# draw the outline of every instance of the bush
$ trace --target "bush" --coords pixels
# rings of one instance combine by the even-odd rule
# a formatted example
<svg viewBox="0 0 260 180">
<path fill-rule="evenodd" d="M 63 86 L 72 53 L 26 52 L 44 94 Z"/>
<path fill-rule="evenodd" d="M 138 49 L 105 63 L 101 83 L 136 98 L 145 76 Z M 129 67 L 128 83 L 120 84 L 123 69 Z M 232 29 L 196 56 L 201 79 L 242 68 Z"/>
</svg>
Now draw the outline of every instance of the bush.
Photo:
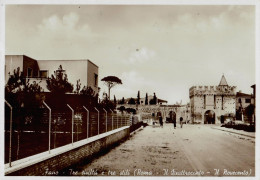
<svg viewBox="0 0 260 180">
<path fill-rule="evenodd" d="M 243 130 L 249 132 L 255 132 L 255 125 L 242 124 L 240 123 L 241 124 L 229 123 L 230 124 L 225 124 L 220 127 L 232 128 L 238 130 Z"/>
</svg>

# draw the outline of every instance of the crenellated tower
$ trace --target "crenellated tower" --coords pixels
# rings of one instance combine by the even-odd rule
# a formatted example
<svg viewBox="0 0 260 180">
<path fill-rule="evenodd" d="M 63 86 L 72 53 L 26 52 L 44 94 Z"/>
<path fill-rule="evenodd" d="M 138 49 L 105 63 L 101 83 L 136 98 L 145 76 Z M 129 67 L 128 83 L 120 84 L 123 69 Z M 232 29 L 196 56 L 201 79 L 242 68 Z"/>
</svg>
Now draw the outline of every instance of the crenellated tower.
<svg viewBox="0 0 260 180">
<path fill-rule="evenodd" d="M 235 114 L 235 110 L 236 106 L 235 102 L 236 98 L 236 86 L 229 86 L 224 75 L 222 75 L 220 82 L 218 86 L 192 86 L 189 91 L 190 100 L 191 106 L 191 111 L 192 121 L 195 123 L 202 123 L 206 124 L 211 123 L 215 124 L 216 123 L 223 123 L 228 117 L 232 118 Z"/>
</svg>

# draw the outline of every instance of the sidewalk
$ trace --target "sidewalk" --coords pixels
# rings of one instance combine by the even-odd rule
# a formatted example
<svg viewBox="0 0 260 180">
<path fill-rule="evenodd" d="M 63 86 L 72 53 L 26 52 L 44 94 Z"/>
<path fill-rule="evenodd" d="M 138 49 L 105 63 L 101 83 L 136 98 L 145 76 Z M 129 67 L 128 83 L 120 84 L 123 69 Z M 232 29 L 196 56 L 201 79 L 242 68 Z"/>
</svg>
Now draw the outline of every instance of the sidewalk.
<svg viewBox="0 0 260 180">
<path fill-rule="evenodd" d="M 242 130 L 238 130 L 231 128 L 222 127 L 215 125 L 217 126 L 211 126 L 212 129 L 217 129 L 219 130 L 228 132 L 241 135 L 253 138 L 255 138 L 255 132 L 249 132 Z"/>
</svg>

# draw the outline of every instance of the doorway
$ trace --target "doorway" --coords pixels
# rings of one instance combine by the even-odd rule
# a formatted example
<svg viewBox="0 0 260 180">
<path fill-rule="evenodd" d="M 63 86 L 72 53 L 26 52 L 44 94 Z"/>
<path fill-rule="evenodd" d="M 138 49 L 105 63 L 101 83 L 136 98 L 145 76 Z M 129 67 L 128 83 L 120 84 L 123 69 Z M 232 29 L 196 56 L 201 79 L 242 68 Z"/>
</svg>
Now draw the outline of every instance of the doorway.
<svg viewBox="0 0 260 180">
<path fill-rule="evenodd" d="M 204 124 L 215 124 L 215 115 L 214 111 L 210 110 L 209 110 L 205 112 L 204 117 Z"/>
</svg>

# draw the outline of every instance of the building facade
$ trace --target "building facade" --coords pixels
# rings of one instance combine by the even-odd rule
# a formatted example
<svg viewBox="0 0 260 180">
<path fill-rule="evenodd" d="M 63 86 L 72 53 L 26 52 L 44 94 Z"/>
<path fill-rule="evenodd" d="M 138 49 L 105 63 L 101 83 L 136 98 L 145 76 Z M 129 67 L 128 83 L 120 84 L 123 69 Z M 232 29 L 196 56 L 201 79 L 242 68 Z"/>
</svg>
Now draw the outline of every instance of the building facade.
<svg viewBox="0 0 260 180">
<path fill-rule="evenodd" d="M 191 119 L 192 123 L 213 124 L 217 124 L 224 123 L 226 119 L 231 119 L 235 117 L 236 109 L 236 86 L 230 86 L 228 85 L 224 75 L 223 75 L 220 82 L 218 86 L 192 86 L 189 91 L 190 102 L 191 114 Z"/>
<path fill-rule="evenodd" d="M 236 98 L 236 110 L 239 110 L 240 108 L 244 109 L 249 106 L 249 105 L 254 103 L 254 100 L 253 95 L 249 94 L 242 93 L 240 90 L 238 93 L 237 91 Z"/>
<path fill-rule="evenodd" d="M 48 92 L 47 86 L 46 79 L 55 73 L 58 69 L 60 65 L 68 77 L 68 81 L 73 84 L 75 89 L 78 80 L 80 80 L 81 88 L 84 86 L 89 86 L 98 94 L 98 66 L 89 60 L 36 60 L 29 57 L 25 55 L 5 55 L 5 82 L 6 84 L 9 78 L 9 74 L 12 75 L 14 71 L 19 67 L 22 72 L 24 77 L 29 80 L 30 83 L 36 82 L 42 87 L 44 92 Z"/>
<path fill-rule="evenodd" d="M 162 116 L 164 121 L 168 118 L 170 117 L 170 113 L 174 114 L 173 115 L 173 118 L 176 119 L 177 123 L 181 122 L 180 121 L 180 117 L 182 117 L 184 121 L 185 122 L 189 123 L 191 122 L 190 111 L 190 104 L 182 105 L 176 104 L 178 105 L 163 105 L 159 103 L 155 105 L 147 105 L 139 104 L 141 105 L 122 104 L 117 104 L 117 109 L 124 105 L 125 109 L 130 108 L 136 109 L 137 113 L 141 115 L 141 116 L 144 121 L 147 117 L 148 119 L 153 118 L 159 118 L 155 116 L 157 116 L 158 112 L 160 112 Z"/>
</svg>

